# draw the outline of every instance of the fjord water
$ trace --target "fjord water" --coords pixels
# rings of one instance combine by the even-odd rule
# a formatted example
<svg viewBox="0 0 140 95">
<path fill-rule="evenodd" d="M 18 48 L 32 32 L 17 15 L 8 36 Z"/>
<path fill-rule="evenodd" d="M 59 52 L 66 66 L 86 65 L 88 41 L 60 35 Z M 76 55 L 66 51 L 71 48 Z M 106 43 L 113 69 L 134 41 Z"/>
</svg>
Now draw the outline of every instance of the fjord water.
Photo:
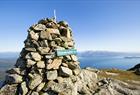
<svg viewBox="0 0 140 95">
<path fill-rule="evenodd" d="M 87 67 L 91 67 L 101 69 L 115 68 L 120 69 L 126 70 L 133 67 L 137 64 L 140 63 L 140 58 L 131 58 L 117 57 L 79 57 L 80 64 L 82 68 Z"/>
<path fill-rule="evenodd" d="M 127 70 L 127 69 L 131 68 L 137 64 L 140 63 L 140 58 L 124 58 L 124 55 L 123 57 L 121 56 L 114 56 L 116 57 L 112 56 L 83 56 L 85 57 L 79 56 L 80 65 L 82 68 L 87 67 L 91 67 L 101 69 L 110 68 L 114 68 Z M 3 71 L 7 70 L 8 69 L 13 67 L 16 62 L 19 53 L 15 54 L 11 54 L 12 56 L 5 55 L 7 56 L 2 55 L 0 58 L 0 72 Z"/>
</svg>

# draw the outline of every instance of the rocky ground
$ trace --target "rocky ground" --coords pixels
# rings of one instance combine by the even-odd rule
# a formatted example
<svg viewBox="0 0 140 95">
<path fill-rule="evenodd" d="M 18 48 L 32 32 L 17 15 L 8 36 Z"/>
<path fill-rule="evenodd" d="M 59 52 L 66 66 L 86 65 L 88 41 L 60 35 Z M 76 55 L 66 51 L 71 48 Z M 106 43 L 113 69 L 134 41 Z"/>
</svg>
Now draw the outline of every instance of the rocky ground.
<svg viewBox="0 0 140 95">
<path fill-rule="evenodd" d="M 72 76 L 68 78 L 64 78 L 62 79 L 61 77 L 56 80 L 57 82 L 50 81 L 48 84 L 43 87 L 43 91 L 45 91 L 40 93 L 35 92 L 31 94 L 33 95 L 140 95 L 140 76 L 134 74 L 133 72 L 129 71 L 124 71 L 115 69 L 105 70 L 100 70 L 88 67 L 89 68 L 82 69 L 80 74 L 77 77 L 73 76 Z M 11 85 L 5 85 L 0 91 L 0 95 L 15 95 L 17 88 L 16 90 L 17 85 L 15 84 Z M 56 92 L 52 92 L 44 93 L 49 87 Z M 124 77 L 127 76 L 129 77 Z M 10 94 L 9 92 L 10 90 Z M 30 95 L 29 93 L 28 95 Z M 59 91 L 59 94 L 58 93 Z"/>
</svg>

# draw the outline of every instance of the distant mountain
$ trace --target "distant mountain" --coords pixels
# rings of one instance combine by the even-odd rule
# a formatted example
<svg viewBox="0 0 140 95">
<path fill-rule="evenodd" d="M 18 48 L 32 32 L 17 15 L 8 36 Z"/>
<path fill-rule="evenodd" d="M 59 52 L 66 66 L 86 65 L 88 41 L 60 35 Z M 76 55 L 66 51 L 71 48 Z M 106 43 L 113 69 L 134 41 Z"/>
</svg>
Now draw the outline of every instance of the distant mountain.
<svg viewBox="0 0 140 95">
<path fill-rule="evenodd" d="M 104 51 L 86 51 L 82 52 L 78 52 L 78 56 L 81 57 L 124 57 L 131 56 L 140 57 L 140 53 L 136 53 L 124 52 L 118 52 Z"/>
</svg>

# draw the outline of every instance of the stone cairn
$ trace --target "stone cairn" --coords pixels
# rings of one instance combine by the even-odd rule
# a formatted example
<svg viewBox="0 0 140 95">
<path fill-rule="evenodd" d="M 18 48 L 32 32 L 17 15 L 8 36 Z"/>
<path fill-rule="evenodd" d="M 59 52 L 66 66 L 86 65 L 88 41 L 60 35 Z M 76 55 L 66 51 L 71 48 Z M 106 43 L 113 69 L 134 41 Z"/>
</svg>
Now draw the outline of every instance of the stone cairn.
<svg viewBox="0 0 140 95">
<path fill-rule="evenodd" d="M 24 42 L 25 46 L 22 50 L 18 59 L 14 67 L 6 72 L 9 74 L 5 77 L 5 84 L 16 84 L 17 89 L 16 93 L 18 94 L 16 95 L 62 95 L 60 94 L 59 93 L 59 89 L 62 87 L 58 88 L 58 92 L 52 90 L 57 88 L 56 87 L 52 88 L 54 83 L 55 85 L 60 82 L 63 81 L 63 78 L 69 78 L 67 77 L 77 76 L 80 72 L 80 68 L 78 60 L 76 55 L 76 51 L 74 45 L 75 44 L 72 37 L 72 31 L 69 26 L 67 22 L 64 21 L 56 22 L 55 19 L 50 19 L 46 18 L 41 20 L 36 24 L 32 26 L 28 29 L 28 34 L 27 38 Z M 51 81 L 52 85 L 50 87 L 49 85 Z M 40 93 L 45 93 L 43 94 Z"/>
</svg>

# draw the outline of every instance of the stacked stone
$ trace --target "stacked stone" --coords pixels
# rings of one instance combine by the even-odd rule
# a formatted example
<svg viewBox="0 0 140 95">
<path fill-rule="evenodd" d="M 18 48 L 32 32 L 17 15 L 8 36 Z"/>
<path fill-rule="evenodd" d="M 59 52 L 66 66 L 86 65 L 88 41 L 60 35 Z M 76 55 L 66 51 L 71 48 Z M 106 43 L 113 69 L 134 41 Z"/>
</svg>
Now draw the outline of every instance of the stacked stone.
<svg viewBox="0 0 140 95">
<path fill-rule="evenodd" d="M 50 90 L 53 90 L 48 88 L 47 87 L 49 82 L 51 81 L 51 83 L 56 83 L 63 80 L 63 78 L 74 76 L 76 76 L 80 73 L 80 69 L 78 60 L 76 55 L 57 56 L 56 51 L 59 50 L 64 50 L 75 49 L 74 44 L 75 44 L 72 38 L 72 31 L 69 26 L 67 22 L 64 21 L 56 22 L 55 19 L 50 19 L 46 18 L 48 19 L 43 19 L 41 20 L 36 24 L 30 27 L 28 31 L 28 35 L 26 40 L 24 41 L 25 45 L 25 46 L 22 50 L 18 59 L 15 65 L 15 67 L 7 71 L 8 75 L 6 76 L 5 83 L 8 84 L 17 84 L 17 94 L 22 95 L 38 95 L 41 93 L 46 93 Z M 44 94 L 47 95 L 54 95 L 52 94 Z"/>
</svg>

